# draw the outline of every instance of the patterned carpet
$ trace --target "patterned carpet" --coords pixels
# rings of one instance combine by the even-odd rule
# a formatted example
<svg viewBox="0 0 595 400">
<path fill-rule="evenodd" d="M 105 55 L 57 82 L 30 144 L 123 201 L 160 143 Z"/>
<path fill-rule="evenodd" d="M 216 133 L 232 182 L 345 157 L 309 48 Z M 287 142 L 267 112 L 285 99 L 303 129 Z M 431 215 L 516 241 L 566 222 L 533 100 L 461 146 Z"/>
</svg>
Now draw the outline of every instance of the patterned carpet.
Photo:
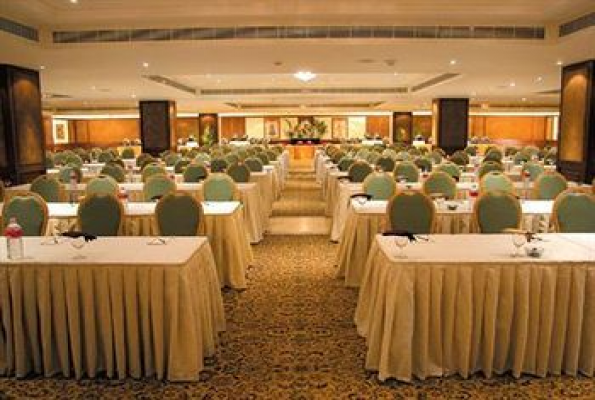
<svg viewBox="0 0 595 400">
<path fill-rule="evenodd" d="M 0 398 L 36 398 L 91 399 L 110 398 L 171 399 L 203 398 L 208 399 L 488 399 L 512 399 L 595 398 L 595 379 L 581 378 L 516 379 L 508 378 L 463 380 L 456 377 L 404 384 L 394 381 L 380 383 L 375 374 L 364 369 L 365 341 L 357 335 L 352 319 L 357 299 L 357 291 L 344 287 L 341 281 L 335 279 L 333 263 L 336 245 L 330 244 L 327 236 L 270 236 L 254 249 L 257 262 L 248 272 L 249 288 L 244 292 L 226 291 L 224 295 L 228 327 L 216 356 L 208 360 L 200 382 L 189 384 L 174 384 L 152 380 L 134 381 L 85 380 L 80 382 L 62 379 L 0 379 Z"/>
<path fill-rule="evenodd" d="M 273 216 L 324 216 L 325 209 L 320 186 L 315 183 L 312 172 L 310 167 L 302 163 L 290 171 L 281 199 L 273 205 Z"/>
</svg>

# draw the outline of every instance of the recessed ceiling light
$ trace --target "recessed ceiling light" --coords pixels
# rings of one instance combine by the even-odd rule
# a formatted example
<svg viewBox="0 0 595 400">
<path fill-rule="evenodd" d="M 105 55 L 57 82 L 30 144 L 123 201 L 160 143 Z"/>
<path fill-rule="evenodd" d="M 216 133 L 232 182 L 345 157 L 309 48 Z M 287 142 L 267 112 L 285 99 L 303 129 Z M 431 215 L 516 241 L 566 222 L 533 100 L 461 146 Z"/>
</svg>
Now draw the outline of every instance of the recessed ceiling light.
<svg viewBox="0 0 595 400">
<path fill-rule="evenodd" d="M 516 87 L 516 83 L 514 82 L 512 82 L 508 85 L 511 87 Z"/>
<path fill-rule="evenodd" d="M 556 63 L 557 66 L 561 66 L 563 65 L 563 61 L 562 60 L 558 60 Z"/>
<path fill-rule="evenodd" d="M 294 74 L 295 78 L 303 82 L 308 82 L 316 78 L 316 74 L 310 71 L 299 71 Z"/>
<path fill-rule="evenodd" d="M 398 75 L 398 72 L 394 72 L 393 75 L 396 76 Z"/>
<path fill-rule="evenodd" d="M 524 102 L 528 101 L 527 100 L 527 98 L 523 97 L 521 100 Z"/>
<path fill-rule="evenodd" d="M 136 98 L 138 96 L 136 94 L 132 94 L 131 96 L 132 98 Z"/>
<path fill-rule="evenodd" d="M 41 70 L 45 70 L 46 67 L 43 65 L 42 65 L 38 68 Z"/>
<path fill-rule="evenodd" d="M 149 63 L 147 62 L 143 62 L 142 65 L 144 68 L 148 68 L 149 67 Z"/>
<path fill-rule="evenodd" d="M 78 4 L 78 0 L 69 0 L 70 2 L 70 3 L 74 4 Z"/>
<path fill-rule="evenodd" d="M 452 59 L 451 61 L 450 59 L 450 65 L 455 65 L 457 64 L 457 60 L 456 59 Z"/>
<path fill-rule="evenodd" d="M 536 78 L 536 82 L 542 82 L 543 81 L 543 77 L 540 76 Z"/>
<path fill-rule="evenodd" d="M 91 85 L 91 90 L 96 90 L 97 89 L 95 85 L 93 85 L 92 87 Z"/>
</svg>

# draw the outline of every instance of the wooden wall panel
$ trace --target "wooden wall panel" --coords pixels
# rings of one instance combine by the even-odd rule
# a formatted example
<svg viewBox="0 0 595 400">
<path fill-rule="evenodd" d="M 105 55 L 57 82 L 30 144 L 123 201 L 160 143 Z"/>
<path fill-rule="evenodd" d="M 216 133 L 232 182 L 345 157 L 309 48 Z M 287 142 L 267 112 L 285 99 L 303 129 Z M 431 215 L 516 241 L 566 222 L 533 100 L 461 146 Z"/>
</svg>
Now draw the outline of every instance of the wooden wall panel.
<svg viewBox="0 0 595 400">
<path fill-rule="evenodd" d="M 199 122 L 197 117 L 186 117 L 182 118 L 177 118 L 176 123 L 176 134 L 177 138 L 181 138 L 185 139 L 191 136 L 198 140 L 199 132 Z"/>
<path fill-rule="evenodd" d="M 420 134 L 425 137 L 430 137 L 432 132 L 432 117 L 423 115 L 419 116 L 414 115 L 412 122 L 412 135 L 414 136 Z"/>
<path fill-rule="evenodd" d="M 229 140 L 235 136 L 242 136 L 246 135 L 246 117 L 222 117 L 221 120 L 220 133 L 222 138 Z"/>
<path fill-rule="evenodd" d="M 390 138 L 390 116 L 366 116 L 366 133 L 374 135 L 378 135 L 383 138 Z"/>
<path fill-rule="evenodd" d="M 544 146 L 546 139 L 546 131 L 547 121 L 545 117 L 485 117 L 485 135 L 497 143 L 507 145 L 523 145 L 532 144 L 540 146 Z"/>
</svg>

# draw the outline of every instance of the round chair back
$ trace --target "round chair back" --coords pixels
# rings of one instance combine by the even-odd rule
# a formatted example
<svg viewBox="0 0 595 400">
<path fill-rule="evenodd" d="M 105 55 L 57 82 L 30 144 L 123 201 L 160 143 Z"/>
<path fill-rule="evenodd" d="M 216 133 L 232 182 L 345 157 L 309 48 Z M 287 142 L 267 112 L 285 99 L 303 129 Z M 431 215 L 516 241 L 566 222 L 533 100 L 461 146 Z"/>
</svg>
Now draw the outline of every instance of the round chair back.
<svg viewBox="0 0 595 400">
<path fill-rule="evenodd" d="M 396 183 L 391 174 L 384 172 L 379 173 L 372 173 L 367 176 L 363 183 L 363 188 L 365 193 L 371 195 L 373 200 L 387 200 L 391 198 L 396 192 Z"/>
<path fill-rule="evenodd" d="M 407 231 L 416 234 L 428 234 L 432 232 L 434 227 L 436 210 L 433 201 L 423 193 L 415 191 L 404 191 L 396 194 L 389 202 L 387 209 L 391 229 Z"/>
<path fill-rule="evenodd" d="M 500 233 L 507 229 L 518 229 L 520 226 L 522 215 L 520 203 L 518 199 L 510 193 L 501 191 L 488 191 L 480 196 L 476 202 L 474 208 L 474 217 L 480 233 Z"/>
<path fill-rule="evenodd" d="M 12 218 L 15 218 L 18 224 L 22 227 L 24 236 L 43 236 L 46 232 L 48 221 L 48 210 L 46 202 L 38 194 L 30 192 L 16 192 L 4 203 L 2 213 L 2 231 L 3 233 Z"/>
<path fill-rule="evenodd" d="M 62 190 L 60 182 L 55 178 L 47 175 L 43 175 L 38 177 L 32 182 L 30 187 L 30 191 L 39 195 L 44 201 L 49 202 L 60 202 L 62 195 Z"/>
<path fill-rule="evenodd" d="M 82 201 L 79 206 L 77 218 L 77 223 L 79 228 L 82 232 L 97 236 L 118 236 L 122 225 L 124 212 L 121 202 L 113 194 L 104 194 L 97 193 L 86 196 Z"/>
<path fill-rule="evenodd" d="M 157 226 L 159 235 L 166 236 L 198 236 L 201 229 L 201 224 L 203 221 L 203 213 L 201 205 L 194 197 L 186 193 L 169 193 L 160 199 L 155 210 Z"/>
<path fill-rule="evenodd" d="M 595 195 L 582 190 L 571 189 L 564 192 L 557 197 L 554 204 L 553 213 L 553 222 L 555 227 L 558 232 L 573 233 L 595 233 Z"/>
</svg>

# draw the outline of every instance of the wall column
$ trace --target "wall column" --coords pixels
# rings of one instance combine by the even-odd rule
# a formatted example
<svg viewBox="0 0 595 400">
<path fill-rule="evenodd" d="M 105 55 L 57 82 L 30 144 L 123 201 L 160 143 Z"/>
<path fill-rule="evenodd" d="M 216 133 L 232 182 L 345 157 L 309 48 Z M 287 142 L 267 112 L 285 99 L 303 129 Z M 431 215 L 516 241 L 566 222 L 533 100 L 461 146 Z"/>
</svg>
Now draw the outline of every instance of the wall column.
<svg viewBox="0 0 595 400">
<path fill-rule="evenodd" d="M 412 142 L 412 138 L 413 116 L 412 112 L 393 112 L 392 137 L 392 142 L 395 143 L 399 142 L 410 143 Z"/>
<path fill-rule="evenodd" d="M 557 169 L 570 180 L 580 182 L 591 183 L 595 175 L 595 59 L 563 67 L 562 75 L 562 84 L 560 130 L 558 142 L 558 162 Z"/>
<path fill-rule="evenodd" d="M 140 123 L 140 134 L 143 152 L 151 154 L 155 156 L 164 151 L 176 148 L 176 137 L 175 133 L 176 125 L 176 103 L 172 101 L 162 100 L 157 101 L 139 101 Z"/>
<path fill-rule="evenodd" d="M 18 184 L 30 182 L 36 177 L 45 173 L 45 151 L 46 147 L 42 119 L 41 94 L 39 76 L 37 71 L 4 64 L 0 64 L 0 177 L 12 184 Z"/>
<path fill-rule="evenodd" d="M 450 155 L 457 150 L 463 150 L 467 145 L 468 137 L 469 99 L 465 98 L 440 98 L 434 100 L 432 106 L 432 113 L 433 117 L 432 124 L 432 133 L 433 143 L 444 150 Z"/>
</svg>

